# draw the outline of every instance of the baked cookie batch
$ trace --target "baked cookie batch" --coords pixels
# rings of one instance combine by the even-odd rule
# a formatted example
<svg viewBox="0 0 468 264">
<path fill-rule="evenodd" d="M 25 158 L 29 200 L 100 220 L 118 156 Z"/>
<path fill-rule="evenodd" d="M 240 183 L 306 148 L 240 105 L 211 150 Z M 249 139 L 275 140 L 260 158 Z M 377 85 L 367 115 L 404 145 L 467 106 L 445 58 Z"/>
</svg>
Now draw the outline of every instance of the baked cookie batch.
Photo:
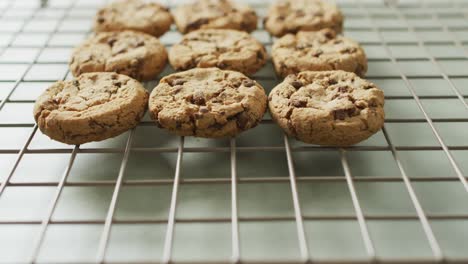
<svg viewBox="0 0 468 264">
<path fill-rule="evenodd" d="M 271 5 L 263 22 L 264 27 L 275 39 L 271 52 L 272 60 L 277 76 L 285 80 L 272 89 L 268 97 L 260 84 L 249 78 L 264 66 L 268 59 L 266 48 L 249 33 L 257 28 L 258 16 L 251 7 L 228 0 L 197 0 L 177 7 L 171 12 L 162 5 L 141 0 L 119 0 L 98 10 L 94 23 L 95 34 L 76 47 L 70 58 L 69 67 L 75 79 L 68 81 L 58 81 L 51 86 L 37 99 L 34 109 L 34 116 L 40 130 L 52 139 L 69 144 L 79 144 L 111 138 L 137 126 L 148 108 L 151 117 L 158 126 L 178 135 L 214 138 L 232 137 L 259 124 L 268 108 L 274 121 L 290 136 L 307 143 L 322 145 L 343 146 L 355 144 L 369 137 L 380 130 L 384 122 L 384 96 L 382 90 L 363 78 L 368 69 L 366 55 L 358 43 L 341 35 L 343 26 L 343 17 L 337 6 L 320 0 L 280 0 Z M 167 51 L 158 38 L 170 29 L 173 21 L 184 37 Z M 155 80 L 169 62 L 177 72 L 162 78 L 150 95 L 139 81 Z"/>
</svg>

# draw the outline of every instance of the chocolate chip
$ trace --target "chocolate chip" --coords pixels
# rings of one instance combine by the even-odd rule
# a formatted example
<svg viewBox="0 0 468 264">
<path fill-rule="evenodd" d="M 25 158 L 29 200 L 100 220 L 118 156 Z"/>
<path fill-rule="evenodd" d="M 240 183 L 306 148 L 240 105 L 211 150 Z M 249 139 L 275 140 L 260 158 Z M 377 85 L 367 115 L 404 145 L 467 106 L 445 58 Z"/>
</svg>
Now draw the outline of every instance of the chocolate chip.
<svg viewBox="0 0 468 264">
<path fill-rule="evenodd" d="M 337 80 L 333 79 L 329 79 L 328 82 L 329 85 L 333 85 L 338 83 Z"/>
<path fill-rule="evenodd" d="M 195 92 L 192 98 L 192 103 L 194 104 L 201 105 L 205 105 L 205 100 L 203 92 L 199 91 Z"/>
<path fill-rule="evenodd" d="M 302 107 L 306 107 L 307 105 L 307 100 L 305 99 L 292 99 L 291 105 L 294 105 L 292 106 L 300 108 Z"/>
<path fill-rule="evenodd" d="M 244 111 L 236 115 L 236 123 L 238 128 L 242 130 L 246 129 L 249 122 L 248 114 Z"/>
<path fill-rule="evenodd" d="M 112 47 L 117 40 L 117 39 L 113 37 L 107 40 L 107 44 L 111 46 Z"/>
<path fill-rule="evenodd" d="M 240 24 L 241 29 L 245 29 L 244 30 L 249 28 L 249 24 L 245 23 L 247 22 L 242 21 Z"/>
<path fill-rule="evenodd" d="M 79 87 L 79 83 L 78 80 L 73 80 L 73 85 L 77 87 Z"/>
<path fill-rule="evenodd" d="M 106 20 L 105 19 L 101 17 L 100 18 L 99 17 L 97 21 L 99 22 L 97 23 L 102 23 Z"/>
<path fill-rule="evenodd" d="M 339 119 L 340 120 L 344 120 L 348 115 L 348 117 L 352 116 L 355 112 L 355 108 L 351 108 L 347 109 L 341 109 L 335 110 L 333 111 L 334 117 L 335 120 Z"/>
<path fill-rule="evenodd" d="M 340 109 L 333 111 L 334 117 L 335 120 L 339 119 L 340 120 L 344 120 L 346 117 L 346 110 L 344 109 Z"/>
<path fill-rule="evenodd" d="M 298 89 L 303 86 L 303 84 L 301 81 L 297 80 L 294 80 L 296 81 L 293 81 L 290 83 L 294 88 Z"/>
<path fill-rule="evenodd" d="M 121 46 L 121 47 L 116 48 L 112 53 L 115 55 L 123 53 L 127 51 L 127 48 L 125 46 Z"/>
<path fill-rule="evenodd" d="M 247 87 L 251 87 L 255 85 L 255 82 L 252 80 L 244 80 L 242 83 L 243 86 Z"/>
<path fill-rule="evenodd" d="M 348 87 L 344 86 L 339 87 L 337 90 L 337 91 L 341 93 L 346 93 L 348 91 Z"/>
<path fill-rule="evenodd" d="M 122 84 L 121 82 L 115 82 L 114 85 L 120 88 Z"/>
<path fill-rule="evenodd" d="M 348 47 L 344 49 L 339 52 L 343 54 L 346 53 L 353 53 L 357 51 L 358 50 L 354 47 Z"/>
<path fill-rule="evenodd" d="M 367 84 L 362 87 L 367 90 L 368 89 L 374 88 L 374 85 L 372 84 Z"/>
<path fill-rule="evenodd" d="M 319 57 L 322 53 L 323 55 L 323 51 L 320 49 L 318 49 L 312 53 L 312 56 L 317 57 Z"/>
<path fill-rule="evenodd" d="M 324 34 L 327 39 L 331 39 L 335 37 L 336 35 L 334 31 L 329 30 L 324 33 L 326 34 Z"/>
<path fill-rule="evenodd" d="M 140 40 L 138 41 L 137 41 L 135 46 L 138 47 L 144 46 L 145 43 L 144 40 Z"/>
<path fill-rule="evenodd" d="M 257 52 L 256 56 L 257 54 L 257 59 L 262 60 L 264 59 L 264 55 L 263 52 L 259 51 L 257 51 Z"/>
<path fill-rule="evenodd" d="M 186 30 L 191 30 L 198 29 L 201 25 L 206 24 L 209 22 L 209 19 L 205 18 L 200 18 L 188 24 L 186 28 L 188 29 Z"/>
</svg>

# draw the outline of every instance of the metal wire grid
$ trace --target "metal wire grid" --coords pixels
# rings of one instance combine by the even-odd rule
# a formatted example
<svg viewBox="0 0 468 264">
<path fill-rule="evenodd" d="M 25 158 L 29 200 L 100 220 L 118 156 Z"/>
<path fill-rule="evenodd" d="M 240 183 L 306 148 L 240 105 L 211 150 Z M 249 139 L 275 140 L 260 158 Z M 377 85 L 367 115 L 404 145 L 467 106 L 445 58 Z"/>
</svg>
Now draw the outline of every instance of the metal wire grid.
<svg viewBox="0 0 468 264">
<path fill-rule="evenodd" d="M 0 127 L 32 129 L 21 148 L 0 148 L 0 154 L 16 154 L 15 161 L 0 186 L 0 203 L 9 187 L 55 187 L 55 191 L 41 219 L 13 220 L 0 220 L 0 226 L 15 225 L 39 225 L 37 232 L 30 238 L 33 242 L 25 263 L 42 262 L 38 259 L 47 231 L 51 225 L 103 225 L 95 255 L 92 261 L 54 261 L 62 263 L 68 262 L 112 263 L 106 257 L 113 225 L 122 224 L 136 225 L 151 224 L 166 224 L 161 258 L 147 261 L 131 261 L 127 262 L 161 263 L 180 262 L 174 260 L 174 234 L 177 223 L 204 223 L 211 225 L 218 223 L 229 223 L 231 228 L 231 258 L 214 262 L 219 263 L 255 263 L 276 262 L 287 263 L 324 262 L 420 262 L 468 262 L 468 257 L 448 257 L 433 229 L 432 221 L 468 221 L 468 213 L 429 213 L 425 211 L 414 187 L 414 182 L 458 182 L 463 188 L 465 202 L 468 190 L 467 177 L 459 166 L 466 162 L 456 161 L 452 154 L 454 150 L 467 151 L 467 141 L 448 144 L 438 128 L 438 123 L 455 123 L 466 124 L 468 120 L 466 115 L 459 117 L 433 117 L 422 100 L 455 100 L 467 110 L 466 96 L 453 81 L 454 78 L 468 77 L 468 72 L 452 74 L 440 62 L 441 58 L 433 55 L 427 46 L 433 40 L 425 40 L 418 33 L 419 27 L 412 24 L 412 18 L 420 18 L 433 23 L 438 31 L 450 36 L 449 40 L 442 39 L 434 42 L 449 43 L 462 50 L 464 54 L 442 59 L 463 63 L 468 57 L 467 47 L 455 32 L 468 32 L 468 24 L 446 25 L 444 20 L 453 13 L 462 14 L 465 22 L 468 22 L 467 2 L 403 2 L 403 7 L 383 6 L 381 2 L 366 1 L 342 2 L 347 19 L 357 18 L 372 22 L 365 25 L 347 26 L 347 32 L 360 33 L 375 33 L 376 39 L 358 39 L 365 45 L 378 44 L 387 55 L 370 56 L 370 71 L 367 77 L 378 82 L 382 80 L 402 80 L 410 93 L 406 95 L 387 95 L 387 102 L 403 99 L 414 102 L 422 114 L 420 118 L 388 117 L 383 132 L 384 145 L 367 144 L 341 149 L 305 145 L 283 136 L 283 145 L 249 146 L 238 146 L 238 138 L 230 139 L 228 146 L 213 144 L 186 147 L 184 137 L 179 138 L 176 146 L 164 147 L 134 146 L 136 130 L 129 131 L 124 147 L 69 147 L 31 148 L 31 143 L 39 133 L 34 123 L 2 122 Z M 291 259 L 251 259 L 243 257 L 241 243 L 240 224 L 246 222 L 285 222 L 295 223 L 298 257 Z M 305 221 L 357 221 L 366 256 L 359 259 L 333 258 L 326 260 L 315 258 L 305 226 Z M 396 255 L 389 259 L 380 257 L 379 250 L 369 229 L 369 221 L 408 221 L 419 221 L 432 255 L 407 257 Z M 83 220 L 79 219 L 54 220 L 53 216 L 65 186 L 108 186 L 113 188 L 109 206 L 104 220 Z M 147 186 L 172 185 L 168 217 L 159 219 L 140 219 L 122 220 L 115 217 L 122 186 Z M 176 213 L 180 186 L 211 185 L 229 183 L 231 212 L 229 217 L 208 217 L 178 218 Z M 240 216 L 238 186 L 255 184 L 284 183 L 290 186 L 293 216 Z M 402 182 L 417 214 L 365 214 L 356 186 L 360 182 Z M 308 182 L 319 184 L 323 182 L 345 182 L 354 213 L 348 214 L 336 214 L 308 215 L 300 208 L 313 201 L 300 199 L 299 186 Z M 55 81 L 51 80 L 26 78 L 34 66 L 52 64 L 39 61 L 42 52 L 49 47 L 50 41 L 70 17 L 71 12 L 81 11 L 85 14 L 93 14 L 95 7 L 83 6 L 78 2 L 57 2 L 61 7 L 50 7 L 45 11 L 59 11 L 60 15 L 52 14 L 57 22 L 53 28 L 41 33 L 47 37 L 32 60 L 15 80 L 0 104 L 0 114 L 7 104 L 31 103 L 31 100 L 11 100 L 12 96 L 20 84 L 31 81 Z M 73 181 L 67 180 L 79 153 L 123 153 L 116 180 Z M 63 173 L 58 181 L 11 181 L 26 154 L 45 155 L 52 153 L 70 154 Z M 174 176 L 168 179 L 149 179 L 125 180 L 130 155 L 137 153 L 176 153 Z M 230 178 L 181 178 L 183 158 L 188 153 L 229 153 Z M 237 156 L 247 153 L 259 153 L 264 152 L 283 152 L 288 171 L 288 177 L 239 177 Z M 454 172 L 454 176 L 441 175 L 437 177 L 432 176 L 410 177 L 401 157 L 402 151 L 442 151 Z M 383 176 L 379 177 L 353 176 L 348 153 L 360 152 L 390 151 L 401 176 Z M 294 154 L 318 151 L 325 152 L 339 151 L 339 158 L 344 174 L 329 176 L 296 176 Z M 414 124 L 425 123 L 439 145 L 423 144 L 396 144 L 388 124 Z M 441 78 L 450 86 L 451 95 L 419 95 L 412 79 L 434 79 Z M 35 9 L 23 18 L 12 18 L 23 22 L 1 51 L 0 56 L 8 49 L 15 46 L 15 41 L 25 30 L 29 23 L 41 17 L 44 9 Z M 425 52 L 425 56 L 395 57 L 393 48 L 414 43 Z M 271 67 L 255 76 L 259 82 L 279 83 L 272 72 Z M 388 40 L 387 32 L 406 33 L 416 38 L 412 41 Z M 436 73 L 419 72 L 402 65 L 416 66 L 413 62 L 423 62 L 418 65 L 433 65 Z M 17 8 L 18 2 L 6 1 L 1 12 L 2 19 Z M 161 39 L 167 44 L 175 42 L 178 34 L 173 31 L 167 34 L 174 38 Z M 371 70 L 385 64 L 391 65 L 393 72 Z M 382 20 L 387 18 L 403 23 L 379 26 Z M 0 61 L 0 66 L 16 66 L 14 61 Z M 260 12 L 264 12 L 265 3 L 254 3 Z M 267 116 L 260 126 L 271 126 L 271 121 Z M 268 37 L 261 41 L 271 47 L 272 39 Z M 139 127 L 155 126 L 149 121 L 144 121 Z M 35 46 L 22 45 L 27 49 Z M 311 166 L 319 166 L 311 161 Z M 210 261 L 191 261 L 202 263 Z M 423 29 L 432 28 L 423 25 Z M 258 34 L 265 33 L 261 29 Z"/>
</svg>

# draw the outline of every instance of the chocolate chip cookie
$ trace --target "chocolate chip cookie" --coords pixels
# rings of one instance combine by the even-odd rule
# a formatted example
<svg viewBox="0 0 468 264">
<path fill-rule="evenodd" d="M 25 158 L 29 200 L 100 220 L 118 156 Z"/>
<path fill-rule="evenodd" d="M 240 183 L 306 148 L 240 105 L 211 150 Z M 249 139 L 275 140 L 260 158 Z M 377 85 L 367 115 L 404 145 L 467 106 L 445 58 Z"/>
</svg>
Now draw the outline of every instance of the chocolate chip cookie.
<svg viewBox="0 0 468 264">
<path fill-rule="evenodd" d="M 252 75 L 257 71 L 266 63 L 267 55 L 266 51 L 261 43 L 247 33 L 242 31 L 225 29 L 201 29 L 189 33 L 185 35 L 180 43 L 173 46 L 169 52 L 169 60 L 172 66 L 177 70 L 185 70 L 196 67 L 203 68 L 212 67 L 216 67 L 223 69 L 238 71 L 248 75 Z"/>
<path fill-rule="evenodd" d="M 215 68 L 197 68 L 164 77 L 151 93 L 149 103 L 149 110 L 152 118 L 160 127 L 182 136 L 194 136 L 212 138 L 227 137 L 234 136 L 248 129 L 255 127 L 261 120 L 266 110 L 267 98 L 263 88 L 256 82 L 250 79 L 241 73 Z"/>
<path fill-rule="evenodd" d="M 235 29 L 250 32 L 256 29 L 257 25 L 257 15 L 253 9 L 246 5 L 238 4 L 228 0 L 198 0 L 192 3 L 179 6 L 173 12 L 175 22 L 179 31 L 185 34 L 191 31 L 202 28 L 231 29 Z"/>
<path fill-rule="evenodd" d="M 307 71 L 294 75 L 290 75 L 281 83 L 272 90 L 269 96 L 269 107 L 272 117 L 287 134 L 307 143 L 323 145 L 343 146 L 352 145 L 366 139 L 380 130 L 384 123 L 384 94 L 375 84 L 360 78 L 353 73 L 341 71 Z"/>
<path fill-rule="evenodd" d="M 353 72 L 362 77 L 367 73 L 367 59 L 364 51 L 359 44 L 352 40 L 336 34 L 333 30 L 328 29 L 324 29 L 316 32 L 301 31 L 296 34 L 287 34 L 275 42 L 272 48 L 272 58 L 276 72 L 282 77 L 292 74 L 296 74 L 302 71 L 316 71 L 341 70 Z"/>
<path fill-rule="evenodd" d="M 326 28 L 330 28 L 339 33 L 342 33 L 343 23 L 343 16 L 337 6 L 328 2 L 317 0 L 279 0 L 269 8 L 268 13 L 264 21 L 264 27 L 271 34 L 276 37 L 280 37 L 288 33 L 295 33 L 299 31 L 315 31 Z"/>
<path fill-rule="evenodd" d="M 86 73 L 71 81 L 59 81 L 53 84 L 38 98 L 35 104 L 33 114 L 40 130 L 54 140 L 69 144 L 81 144 L 93 141 L 99 141 L 116 136 L 136 126 L 146 111 L 148 99 L 148 93 L 139 82 L 127 76 L 114 73 Z"/>
<path fill-rule="evenodd" d="M 152 2 L 146 2 L 139 0 L 121 0 L 112 3 L 100 9 L 95 17 L 94 30 L 97 32 L 131 30 L 143 32 L 158 37 L 168 31 L 172 23 L 172 17 L 168 9 L 159 4 Z"/>
<path fill-rule="evenodd" d="M 123 31 L 119 32 L 103 32 L 91 37 L 79 46 L 73 51 L 70 63 L 70 70 L 74 76 L 78 76 L 83 73 L 90 72 L 116 72 L 120 74 L 124 74 L 139 80 L 150 80 L 155 78 L 163 69 L 167 62 L 167 53 L 164 46 L 160 43 L 158 39 L 150 35 L 144 33 L 132 31 Z"/>
</svg>

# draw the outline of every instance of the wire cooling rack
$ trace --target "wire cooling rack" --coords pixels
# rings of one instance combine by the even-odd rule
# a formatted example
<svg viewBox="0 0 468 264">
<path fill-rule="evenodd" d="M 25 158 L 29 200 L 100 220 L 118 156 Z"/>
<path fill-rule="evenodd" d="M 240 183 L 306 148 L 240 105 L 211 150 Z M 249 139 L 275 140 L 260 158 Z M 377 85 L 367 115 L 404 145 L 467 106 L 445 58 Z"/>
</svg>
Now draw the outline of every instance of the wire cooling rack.
<svg viewBox="0 0 468 264">
<path fill-rule="evenodd" d="M 64 145 L 50 140 L 38 131 L 31 116 L 34 99 L 53 81 L 70 77 L 67 67 L 70 50 L 89 33 L 95 10 L 103 1 L 41 1 L 24 1 L 0 0 L 0 263 L 269 263 L 321 263 L 377 262 L 386 263 L 468 263 L 468 1 L 401 1 L 395 6 L 387 6 L 381 1 L 339 1 L 345 16 L 345 35 L 358 40 L 366 50 L 369 60 L 368 78 L 385 90 L 387 116 L 384 129 L 366 142 L 344 149 L 307 145 L 285 137 L 267 114 L 259 126 L 233 139 L 217 140 L 175 137 L 157 128 L 147 116 L 137 128 L 114 139 L 77 146 Z M 269 92 L 278 82 L 270 61 L 255 77 Z M 167 47 L 178 41 L 180 37 L 174 28 L 160 39 Z M 269 48 L 274 40 L 261 28 L 252 34 Z M 264 17 L 268 2 L 252 0 L 251 5 Z M 150 91 L 156 82 L 145 84 Z M 171 73 L 169 66 L 161 76 Z M 166 2 L 172 8 L 176 2 Z"/>
</svg>

